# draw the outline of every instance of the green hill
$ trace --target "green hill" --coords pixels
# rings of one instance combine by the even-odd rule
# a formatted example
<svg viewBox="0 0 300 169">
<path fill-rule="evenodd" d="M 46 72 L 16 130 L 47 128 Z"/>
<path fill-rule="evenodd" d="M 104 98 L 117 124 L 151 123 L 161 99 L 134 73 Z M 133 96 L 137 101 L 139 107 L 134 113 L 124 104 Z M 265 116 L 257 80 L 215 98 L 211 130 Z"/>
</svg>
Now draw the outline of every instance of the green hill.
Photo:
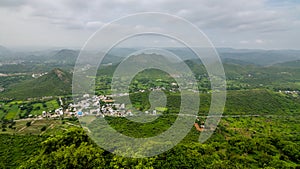
<svg viewBox="0 0 300 169">
<path fill-rule="evenodd" d="M 291 61 L 282 63 L 276 64 L 273 66 L 283 67 L 298 68 L 300 68 L 300 60 L 294 60 L 296 61 Z"/>
<path fill-rule="evenodd" d="M 60 69 L 56 68 L 55 68 L 47 74 L 35 79 L 24 81 L 20 83 L 13 85 L 12 85 L 5 91 L 0 95 L 3 98 L 14 98 L 21 99 L 37 97 L 49 96 L 62 95 L 69 94 L 71 93 L 72 75 L 69 73 Z"/>
</svg>

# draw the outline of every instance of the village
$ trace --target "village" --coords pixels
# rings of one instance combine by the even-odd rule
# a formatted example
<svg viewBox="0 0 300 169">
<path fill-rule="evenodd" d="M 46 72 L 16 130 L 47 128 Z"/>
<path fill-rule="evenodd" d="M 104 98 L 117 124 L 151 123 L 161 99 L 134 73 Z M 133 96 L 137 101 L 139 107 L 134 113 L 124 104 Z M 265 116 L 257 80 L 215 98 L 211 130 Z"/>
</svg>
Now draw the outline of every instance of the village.
<svg viewBox="0 0 300 169">
<path fill-rule="evenodd" d="M 112 99 L 113 95 L 106 95 L 108 96 L 103 95 L 97 96 L 95 95 L 90 97 L 90 95 L 88 94 L 84 94 L 80 101 L 79 100 L 76 104 L 72 103 L 69 104 L 67 109 L 63 109 L 63 103 L 61 99 L 62 98 L 59 98 L 61 107 L 56 109 L 55 112 L 48 112 L 44 111 L 41 113 L 43 114 L 36 117 L 40 119 L 43 118 L 49 118 L 70 117 L 77 117 L 79 118 L 85 116 L 92 116 L 103 117 L 107 116 L 120 117 L 132 116 L 136 115 L 129 109 L 126 109 L 126 107 L 125 103 L 117 103 Z M 155 110 L 150 111 L 146 111 L 143 113 L 150 115 L 157 115 L 157 110 L 153 109 Z M 122 94 L 117 95 L 119 96 L 127 95 L 129 93 L 126 93 Z"/>
<path fill-rule="evenodd" d="M 300 93 L 299 91 L 295 90 L 292 91 L 288 90 L 283 90 L 285 91 L 280 90 L 277 92 L 281 93 L 293 95 L 299 95 Z"/>
</svg>

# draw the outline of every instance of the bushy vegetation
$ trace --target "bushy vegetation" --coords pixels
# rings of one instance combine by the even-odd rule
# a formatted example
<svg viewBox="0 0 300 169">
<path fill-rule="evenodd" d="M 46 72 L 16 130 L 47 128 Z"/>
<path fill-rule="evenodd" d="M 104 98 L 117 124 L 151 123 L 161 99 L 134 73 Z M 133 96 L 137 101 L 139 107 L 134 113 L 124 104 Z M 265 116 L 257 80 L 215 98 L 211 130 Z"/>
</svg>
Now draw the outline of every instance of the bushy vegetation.
<svg viewBox="0 0 300 169">
<path fill-rule="evenodd" d="M 39 150 L 41 145 L 41 142 L 47 138 L 35 135 L 15 135 L 1 134 L 0 137 L 0 158 L 1 156 L 0 164 L 0 168 L 15 168 L 19 167 L 22 163 L 39 154 Z"/>
<path fill-rule="evenodd" d="M 294 168 L 299 167 L 300 157 L 300 136 L 290 133 L 279 132 L 280 126 L 273 126 L 275 132 L 271 132 L 259 131 L 259 128 L 264 126 L 264 122 L 265 118 L 259 118 L 250 118 L 242 119 L 248 121 L 243 123 L 238 122 L 240 119 L 235 119 L 223 120 L 214 134 L 208 141 L 203 144 L 197 142 L 197 138 L 200 133 L 193 128 L 183 141 L 170 150 L 162 154 L 153 157 L 136 159 L 117 156 L 106 151 L 95 145 L 83 131 L 81 128 L 73 128 L 58 135 L 48 137 L 41 143 L 41 147 L 38 151 L 38 155 L 33 156 L 21 165 L 21 168 L 78 168 L 268 168 Z M 135 132 L 129 131 L 135 127 L 130 126 L 122 132 L 131 135 Z M 239 128 L 232 128 L 232 126 L 225 126 L 230 122 L 239 123 Z M 253 120 L 259 123 L 248 128 L 247 126 Z M 115 127 L 124 127 L 124 124 L 115 123 Z M 270 123 L 283 122 L 279 118 Z M 292 123 L 287 126 L 292 127 L 298 124 Z M 150 134 L 156 132 L 149 130 Z M 254 128 L 257 132 L 253 132 Z"/>
</svg>

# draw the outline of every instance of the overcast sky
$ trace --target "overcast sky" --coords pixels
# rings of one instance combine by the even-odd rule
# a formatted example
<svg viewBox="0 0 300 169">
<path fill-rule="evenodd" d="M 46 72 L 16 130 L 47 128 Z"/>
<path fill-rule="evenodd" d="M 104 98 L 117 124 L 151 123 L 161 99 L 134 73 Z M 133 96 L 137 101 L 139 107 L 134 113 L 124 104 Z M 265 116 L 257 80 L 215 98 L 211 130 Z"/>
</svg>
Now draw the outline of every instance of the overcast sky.
<svg viewBox="0 0 300 169">
<path fill-rule="evenodd" d="M 81 47 L 92 34 L 103 25 L 121 17 L 139 12 L 163 12 L 182 17 L 194 24 L 205 33 L 215 46 L 220 47 L 247 48 L 274 49 L 300 49 L 300 1 L 296 0 L 207 0 L 139 0 L 135 1 L 131 0 L 47 0 L 0 0 L 0 44 L 9 48 L 18 47 L 54 47 L 77 48 Z M 143 22 L 152 22 L 146 20 Z M 140 25 L 145 24 L 141 22 Z"/>
</svg>

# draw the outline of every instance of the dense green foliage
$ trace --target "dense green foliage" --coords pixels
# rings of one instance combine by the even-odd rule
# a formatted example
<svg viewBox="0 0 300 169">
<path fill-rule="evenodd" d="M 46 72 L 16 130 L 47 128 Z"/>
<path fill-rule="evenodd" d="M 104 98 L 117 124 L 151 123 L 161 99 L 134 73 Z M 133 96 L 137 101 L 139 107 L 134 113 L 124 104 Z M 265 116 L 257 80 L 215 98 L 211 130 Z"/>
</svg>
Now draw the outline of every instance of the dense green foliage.
<svg viewBox="0 0 300 169">
<path fill-rule="evenodd" d="M 5 98 L 7 95 L 11 98 L 15 98 L 22 99 L 38 97 L 49 96 L 53 96 L 70 94 L 71 92 L 71 87 L 72 81 L 71 74 L 67 72 L 60 69 L 53 69 L 52 71 L 45 75 L 39 78 L 25 81 L 15 84 L 11 86 L 0 95 Z"/>
<path fill-rule="evenodd" d="M 273 168 L 292 168 L 299 167 L 300 159 L 300 136 L 292 132 L 284 133 L 277 132 L 281 127 L 272 124 L 283 122 L 281 118 L 276 118 L 270 119 L 269 124 L 264 124 L 265 118 L 259 118 L 255 117 L 253 118 L 233 119 L 223 120 L 214 134 L 206 143 L 202 144 L 197 142 L 197 138 L 200 133 L 193 128 L 182 142 L 170 150 L 162 154 L 153 157 L 136 159 L 117 156 L 105 151 L 94 144 L 84 132 L 78 128 L 74 128 L 55 136 L 51 136 L 41 143 L 41 147 L 38 151 L 37 155 L 32 157 L 22 164 L 21 168 L 68 168 L 72 167 L 81 168 L 172 168 L 264 168 L 268 167 Z M 123 131 L 127 134 L 132 135 L 132 126 Z M 267 130 L 258 130 L 262 127 L 269 127 L 274 126 L 271 132 Z M 286 127 L 295 127 L 299 131 L 296 123 L 290 123 Z M 234 122 L 239 128 L 231 128 Z M 124 127 L 122 124 L 115 123 L 115 126 Z M 258 122 L 249 126 L 252 121 Z M 155 133 L 155 131 L 148 130 L 149 133 Z M 242 124 L 240 120 L 244 121 Z"/>
<path fill-rule="evenodd" d="M 299 114 L 300 106 L 300 102 L 292 98 L 287 95 L 285 95 L 267 90 L 261 89 L 263 90 L 253 89 L 255 90 L 232 91 L 228 91 L 228 92 L 224 114 L 244 114 L 244 115 L 248 114 L 275 115 L 282 114 L 286 115 Z"/>
<path fill-rule="evenodd" d="M 227 91 L 226 105 L 225 106 L 224 115 L 232 115 L 236 114 L 241 115 L 282 115 L 280 114 L 289 115 L 293 115 L 299 114 L 300 108 L 300 100 L 291 96 L 268 90 L 264 89 L 255 89 L 251 90 Z M 167 109 L 168 107 L 168 113 L 177 113 L 180 105 L 180 94 L 173 93 L 169 93 L 168 96 Z M 143 93 L 136 93 L 132 95 L 131 99 L 132 103 L 138 106 L 143 105 L 149 108 L 149 104 L 148 97 L 149 93 L 145 92 Z M 210 94 L 200 94 L 200 108 L 199 115 L 207 115 L 209 110 L 210 102 Z"/>
<path fill-rule="evenodd" d="M 38 150 L 39 150 L 41 145 L 40 144 L 45 138 L 35 135 L 24 135 L 26 136 L 20 135 L 13 135 L 1 134 L 0 137 L 0 158 L 1 156 L 0 164 L 0 168 L 15 168 L 19 166 L 25 161 L 39 154 Z"/>
<path fill-rule="evenodd" d="M 89 140 L 88 136 L 82 132 L 84 131 L 74 128 L 62 134 L 55 136 L 50 137 L 41 144 L 40 154 L 32 158 L 23 164 L 20 168 L 91 168 L 99 166 L 104 166 L 104 160 L 103 155 L 104 151 L 92 144 L 91 140 Z"/>
</svg>

